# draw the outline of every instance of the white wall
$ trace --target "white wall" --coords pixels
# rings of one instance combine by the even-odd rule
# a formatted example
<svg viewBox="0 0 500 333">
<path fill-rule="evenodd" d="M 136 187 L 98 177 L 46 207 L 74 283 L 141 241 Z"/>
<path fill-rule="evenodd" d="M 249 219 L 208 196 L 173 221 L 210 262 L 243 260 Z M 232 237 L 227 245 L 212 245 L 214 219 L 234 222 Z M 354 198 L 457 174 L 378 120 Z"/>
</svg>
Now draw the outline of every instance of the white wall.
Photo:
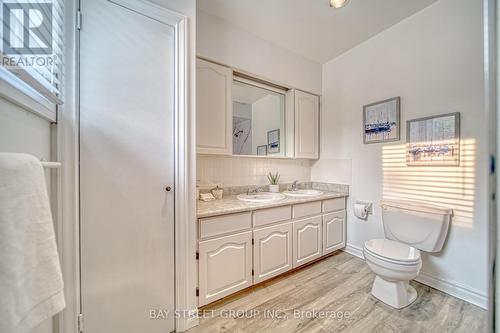
<svg viewBox="0 0 500 333">
<path fill-rule="evenodd" d="M 285 121 L 284 116 L 284 98 L 276 95 L 268 95 L 252 104 L 252 154 L 257 155 L 257 147 L 259 146 L 268 144 L 268 140 L 267 136 L 269 131 L 279 129 L 280 131 L 280 152 L 272 155 L 284 155 L 285 147 L 283 138 Z"/>
<path fill-rule="evenodd" d="M 441 0 L 324 65 L 323 70 L 323 104 L 321 126 L 321 160 L 312 167 L 311 179 L 347 183 L 352 185 L 348 211 L 348 242 L 354 250 L 361 248 L 366 240 L 383 236 L 381 213 L 378 203 L 383 196 L 403 197 L 442 203 L 454 208 L 457 215 L 452 224 L 444 250 L 440 254 L 424 255 L 421 280 L 436 287 L 480 305 L 486 305 L 487 285 L 487 156 L 486 152 L 487 130 L 483 98 L 482 1 L 455 0 Z M 405 120 L 460 111 L 462 123 L 461 166 L 444 168 L 434 167 L 406 167 L 405 162 Z M 362 105 L 395 96 L 401 96 L 402 140 L 396 143 L 364 145 L 362 139 Z M 356 219 L 352 212 L 352 202 L 357 199 L 374 202 L 374 213 L 366 222 Z"/>
<path fill-rule="evenodd" d="M 197 16 L 197 37 L 196 46 L 198 55 L 259 76 L 266 79 L 291 87 L 297 88 L 317 94 L 321 94 L 321 65 L 309 60 L 233 26 L 222 20 L 199 10 Z"/>
<path fill-rule="evenodd" d="M 295 180 L 306 181 L 310 181 L 310 162 L 307 160 L 300 160 L 278 159 L 254 157 L 243 157 L 211 156 L 198 156 L 197 165 L 197 177 L 200 187 L 204 188 L 218 185 L 223 187 L 253 185 L 264 185 L 268 184 L 267 175 L 270 172 L 279 172 L 281 176 L 280 183 L 289 183 Z"/>
<path fill-rule="evenodd" d="M 50 142 L 50 122 L 30 112 L 23 109 L 0 97 L 0 151 L 5 152 L 19 152 L 32 154 L 35 156 L 49 160 L 51 151 Z"/>
</svg>

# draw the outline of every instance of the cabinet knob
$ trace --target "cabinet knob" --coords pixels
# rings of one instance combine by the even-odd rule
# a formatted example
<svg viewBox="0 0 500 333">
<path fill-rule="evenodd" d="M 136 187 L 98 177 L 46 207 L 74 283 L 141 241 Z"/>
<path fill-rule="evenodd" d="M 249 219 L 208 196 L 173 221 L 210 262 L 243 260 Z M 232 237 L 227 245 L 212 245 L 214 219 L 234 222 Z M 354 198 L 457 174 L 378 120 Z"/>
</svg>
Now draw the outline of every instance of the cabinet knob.
<svg viewBox="0 0 500 333">
<path fill-rule="evenodd" d="M 171 190 L 171 186 L 168 186 L 164 189 L 168 192 L 172 191 Z"/>
</svg>

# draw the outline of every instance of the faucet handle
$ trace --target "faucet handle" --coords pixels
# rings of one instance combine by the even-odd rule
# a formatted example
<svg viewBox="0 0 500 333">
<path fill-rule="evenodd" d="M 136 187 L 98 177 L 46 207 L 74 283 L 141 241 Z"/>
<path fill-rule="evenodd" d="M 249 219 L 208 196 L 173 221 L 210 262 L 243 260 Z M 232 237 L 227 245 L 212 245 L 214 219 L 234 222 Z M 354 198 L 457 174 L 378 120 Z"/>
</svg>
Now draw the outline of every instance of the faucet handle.
<svg viewBox="0 0 500 333">
<path fill-rule="evenodd" d="M 259 187 L 255 187 L 253 188 L 249 187 L 247 191 L 247 195 L 252 194 L 258 193 L 262 191 Z"/>
</svg>

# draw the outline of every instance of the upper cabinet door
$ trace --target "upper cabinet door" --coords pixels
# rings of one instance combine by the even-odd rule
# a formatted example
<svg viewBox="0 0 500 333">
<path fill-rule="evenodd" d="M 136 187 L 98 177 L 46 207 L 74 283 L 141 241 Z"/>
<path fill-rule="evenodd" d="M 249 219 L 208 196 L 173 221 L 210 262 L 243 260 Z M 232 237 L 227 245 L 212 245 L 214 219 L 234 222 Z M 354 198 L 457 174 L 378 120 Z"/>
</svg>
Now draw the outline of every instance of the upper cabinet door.
<svg viewBox="0 0 500 333">
<path fill-rule="evenodd" d="M 311 94 L 296 90 L 295 95 L 295 157 L 298 158 L 319 159 L 319 97 Z"/>
<path fill-rule="evenodd" d="M 231 105 L 232 69 L 199 59 L 197 59 L 197 75 L 196 79 L 197 85 L 196 99 L 197 153 L 208 154 L 217 154 L 232 155 L 232 109 Z"/>
</svg>

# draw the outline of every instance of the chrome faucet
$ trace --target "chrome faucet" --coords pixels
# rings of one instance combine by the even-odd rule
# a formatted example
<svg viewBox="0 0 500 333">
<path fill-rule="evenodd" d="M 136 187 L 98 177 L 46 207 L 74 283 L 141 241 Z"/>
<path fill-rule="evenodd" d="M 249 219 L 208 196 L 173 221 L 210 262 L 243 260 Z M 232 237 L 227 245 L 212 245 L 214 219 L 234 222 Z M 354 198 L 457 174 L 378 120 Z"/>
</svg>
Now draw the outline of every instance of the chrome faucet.
<svg viewBox="0 0 500 333">
<path fill-rule="evenodd" d="M 296 179 L 295 182 L 294 180 L 290 186 L 289 190 L 292 191 L 296 191 L 297 189 L 297 182 L 298 182 Z"/>
<path fill-rule="evenodd" d="M 258 187 L 251 189 L 252 188 L 248 188 L 247 193 L 247 195 L 254 194 L 256 194 L 262 192 L 262 189 L 259 187 Z"/>
</svg>

